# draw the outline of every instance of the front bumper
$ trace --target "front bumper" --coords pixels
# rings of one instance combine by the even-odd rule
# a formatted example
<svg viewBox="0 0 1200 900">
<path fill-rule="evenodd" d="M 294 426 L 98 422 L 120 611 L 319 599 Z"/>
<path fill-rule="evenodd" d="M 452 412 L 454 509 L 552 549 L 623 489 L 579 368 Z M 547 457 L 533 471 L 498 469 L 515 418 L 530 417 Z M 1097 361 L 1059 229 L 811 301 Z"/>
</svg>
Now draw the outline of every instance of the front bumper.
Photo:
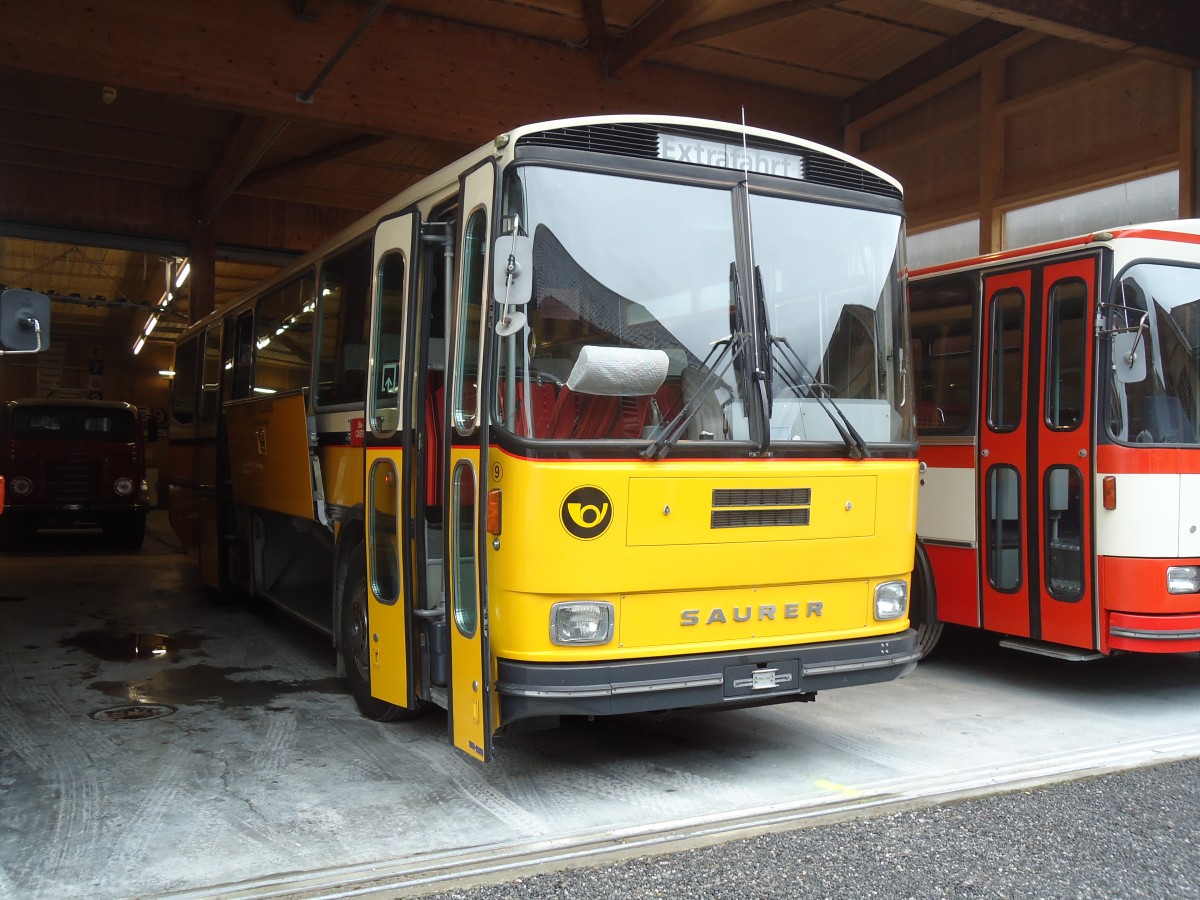
<svg viewBox="0 0 1200 900">
<path fill-rule="evenodd" d="M 500 717 L 503 724 L 534 717 L 570 715 L 611 715 L 705 707 L 737 707 L 806 699 L 819 690 L 891 681 L 911 672 L 920 656 L 915 630 L 910 629 L 895 636 L 801 645 L 763 650 L 573 664 L 535 663 L 498 659 L 497 691 L 500 696 Z"/>
</svg>

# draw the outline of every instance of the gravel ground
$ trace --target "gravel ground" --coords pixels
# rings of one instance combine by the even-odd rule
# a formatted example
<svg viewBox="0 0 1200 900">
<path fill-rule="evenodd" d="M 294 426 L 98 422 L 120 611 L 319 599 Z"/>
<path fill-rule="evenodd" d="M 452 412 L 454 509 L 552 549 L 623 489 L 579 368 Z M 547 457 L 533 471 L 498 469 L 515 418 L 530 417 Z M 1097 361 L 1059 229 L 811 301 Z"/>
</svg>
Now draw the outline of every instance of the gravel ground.
<svg viewBox="0 0 1200 900">
<path fill-rule="evenodd" d="M 661 856 L 650 856 L 608 865 L 562 871 L 430 895 L 441 900 L 498 900 L 502 898 L 577 900 L 660 897 L 693 900 L 754 900 L 758 898 L 1154 898 L 1200 898 L 1200 760 L 1191 760 L 1007 794 L 760 837 Z"/>
</svg>

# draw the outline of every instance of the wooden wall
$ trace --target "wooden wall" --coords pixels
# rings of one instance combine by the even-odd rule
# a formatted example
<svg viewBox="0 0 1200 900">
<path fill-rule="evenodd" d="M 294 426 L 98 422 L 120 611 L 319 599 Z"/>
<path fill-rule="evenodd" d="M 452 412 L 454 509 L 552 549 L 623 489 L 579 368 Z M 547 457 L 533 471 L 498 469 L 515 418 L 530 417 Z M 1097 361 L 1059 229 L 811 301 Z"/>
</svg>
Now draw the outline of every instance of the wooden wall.
<svg viewBox="0 0 1200 900">
<path fill-rule="evenodd" d="M 1022 33 L 847 125 L 845 135 L 846 149 L 898 177 L 906 188 L 910 232 L 980 217 L 980 253 L 1002 249 L 1001 217 L 1007 209 L 1145 175 L 1180 169 L 1180 216 L 1196 216 L 1195 193 L 1193 72 L 1053 37 Z"/>
</svg>

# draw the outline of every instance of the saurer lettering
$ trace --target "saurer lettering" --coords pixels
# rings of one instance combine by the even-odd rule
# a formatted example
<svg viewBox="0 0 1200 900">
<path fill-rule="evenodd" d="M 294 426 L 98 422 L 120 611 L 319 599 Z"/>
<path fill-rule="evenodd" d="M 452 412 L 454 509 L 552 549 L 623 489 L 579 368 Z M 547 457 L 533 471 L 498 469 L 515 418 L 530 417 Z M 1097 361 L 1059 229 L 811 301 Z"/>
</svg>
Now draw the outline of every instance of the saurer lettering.
<svg viewBox="0 0 1200 900">
<path fill-rule="evenodd" d="M 728 610 L 721 607 L 712 608 L 706 612 L 700 609 L 686 609 L 681 612 L 680 626 L 724 624 L 731 622 L 772 621 L 779 619 L 797 619 L 802 617 L 801 603 L 788 603 L 778 606 L 773 604 L 754 606 L 734 606 Z M 820 617 L 823 612 L 823 602 L 811 601 L 804 605 L 803 618 Z"/>
</svg>

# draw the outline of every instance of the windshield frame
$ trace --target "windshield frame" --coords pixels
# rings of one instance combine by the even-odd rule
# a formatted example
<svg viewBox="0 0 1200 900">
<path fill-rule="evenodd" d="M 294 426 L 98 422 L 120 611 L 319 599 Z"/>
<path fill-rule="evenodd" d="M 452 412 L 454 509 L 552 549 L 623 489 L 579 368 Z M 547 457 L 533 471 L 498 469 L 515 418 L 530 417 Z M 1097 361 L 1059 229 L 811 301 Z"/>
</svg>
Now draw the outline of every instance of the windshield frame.
<svg viewBox="0 0 1200 900">
<path fill-rule="evenodd" d="M 643 179 L 675 185 L 714 189 L 727 192 L 734 203 L 746 204 L 750 198 L 761 196 L 896 216 L 899 224 L 894 252 L 898 260 L 891 302 L 901 330 L 907 325 L 906 294 L 906 271 L 903 258 L 904 210 L 901 199 L 809 182 L 730 169 L 695 166 L 680 167 L 678 163 L 654 159 L 614 157 L 565 148 L 536 146 L 521 148 L 498 182 L 497 223 L 509 212 L 505 202 L 511 180 L 527 168 L 558 169 L 630 179 Z M 745 458 L 766 449 L 767 454 L 801 457 L 855 456 L 849 440 L 771 441 L 757 389 L 744 398 L 750 419 L 749 435 L 718 440 L 681 440 L 670 449 L 672 456 Z M 493 439 L 533 456 L 624 457 L 647 448 L 646 438 L 534 438 L 510 431 L 502 415 L 499 385 L 491 383 L 487 405 Z M 765 324 L 758 322 L 754 291 L 755 276 L 745 218 L 731 209 L 729 227 L 734 234 L 742 321 L 757 323 L 744 354 L 750 366 L 762 359 Z M 503 280 L 492 285 L 485 369 L 493 383 L 500 373 L 503 341 L 497 338 L 495 328 L 506 294 Z M 907 345 L 897 345 L 903 360 L 893 398 L 892 414 L 911 417 L 912 375 Z M 916 450 L 915 432 L 910 426 L 908 440 L 870 441 L 873 456 L 910 458 Z M 893 365 L 882 353 L 878 354 L 879 366 Z M 536 227 L 536 223 L 521 222 L 522 229 Z M 498 227 L 492 240 L 502 237 Z"/>
<path fill-rule="evenodd" d="M 1115 428 L 1114 406 L 1120 399 L 1120 393 L 1129 390 L 1114 375 L 1114 334 L 1127 329 L 1115 321 L 1118 308 L 1130 306 L 1122 292 L 1124 281 L 1137 267 L 1148 266 L 1192 270 L 1200 280 L 1200 264 L 1177 258 L 1149 256 L 1131 259 L 1115 272 L 1107 286 L 1107 301 L 1103 306 L 1105 315 L 1103 337 L 1098 355 L 1098 368 L 1104 377 L 1096 379 L 1101 388 L 1095 400 L 1097 405 L 1096 424 L 1097 439 L 1101 442 L 1138 450 L 1200 450 L 1200 421 L 1191 422 L 1197 439 L 1188 442 L 1172 441 L 1139 440 L 1137 436 L 1125 437 L 1118 434 Z M 1147 297 L 1147 329 L 1140 342 L 1146 363 L 1146 377 L 1135 385 L 1155 380 L 1161 340 L 1151 324 L 1156 312 L 1151 308 L 1164 309 L 1155 299 Z M 1194 396 L 1200 396 L 1200 358 L 1190 387 Z M 1178 398 L 1179 393 L 1176 387 L 1169 393 L 1155 393 L 1151 395 Z M 1168 309 L 1168 314 L 1178 306 L 1186 304 L 1176 304 Z"/>
</svg>

